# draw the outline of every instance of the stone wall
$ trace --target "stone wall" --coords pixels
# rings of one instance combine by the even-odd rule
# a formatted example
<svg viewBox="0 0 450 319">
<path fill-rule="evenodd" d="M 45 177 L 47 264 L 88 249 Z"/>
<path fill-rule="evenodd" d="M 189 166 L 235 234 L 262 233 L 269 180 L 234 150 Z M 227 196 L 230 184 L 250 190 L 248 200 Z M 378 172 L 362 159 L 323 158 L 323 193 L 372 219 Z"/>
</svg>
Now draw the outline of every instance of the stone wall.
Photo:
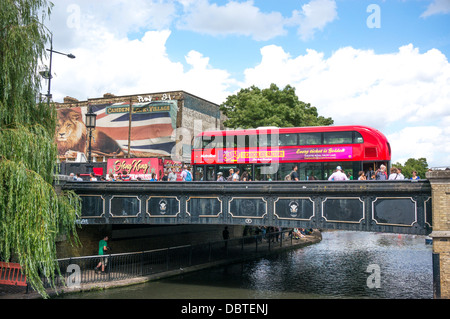
<svg viewBox="0 0 450 319">
<path fill-rule="evenodd" d="M 191 162 L 191 146 L 195 137 L 196 136 L 203 131 L 208 130 L 216 130 L 220 129 L 220 115 L 219 106 L 217 105 L 202 99 L 188 94 L 183 94 L 183 104 L 180 124 L 177 127 L 177 141 L 179 141 L 176 146 L 177 155 L 179 156 L 178 160 L 185 162 Z"/>
</svg>

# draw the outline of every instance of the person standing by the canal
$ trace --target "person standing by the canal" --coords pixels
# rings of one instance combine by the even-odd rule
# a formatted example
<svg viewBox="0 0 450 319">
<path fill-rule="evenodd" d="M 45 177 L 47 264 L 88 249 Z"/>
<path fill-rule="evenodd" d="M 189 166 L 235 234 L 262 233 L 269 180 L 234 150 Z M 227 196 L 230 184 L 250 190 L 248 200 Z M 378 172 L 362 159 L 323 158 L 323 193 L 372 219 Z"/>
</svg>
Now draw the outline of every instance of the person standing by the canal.
<svg viewBox="0 0 450 319">
<path fill-rule="evenodd" d="M 105 251 L 109 249 L 108 246 L 107 242 L 108 240 L 108 236 L 106 236 L 101 240 L 99 242 L 99 254 L 100 256 L 104 256 L 105 252 Z M 102 269 L 101 272 L 104 273 L 105 268 L 107 264 L 107 257 L 102 257 L 101 257 L 98 265 L 96 266 L 95 271 L 96 272 L 100 271 L 99 270 L 100 265 Z"/>
</svg>

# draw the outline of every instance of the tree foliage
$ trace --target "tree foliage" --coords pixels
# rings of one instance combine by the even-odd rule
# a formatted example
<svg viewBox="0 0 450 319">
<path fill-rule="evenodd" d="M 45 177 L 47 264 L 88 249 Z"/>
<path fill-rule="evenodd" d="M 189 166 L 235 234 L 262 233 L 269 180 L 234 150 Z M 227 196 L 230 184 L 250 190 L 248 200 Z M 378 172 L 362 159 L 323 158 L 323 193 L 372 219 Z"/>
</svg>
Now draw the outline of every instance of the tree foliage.
<svg viewBox="0 0 450 319">
<path fill-rule="evenodd" d="M 261 126 L 291 127 L 329 125 L 333 124 L 333 120 L 318 115 L 317 108 L 310 105 L 299 100 L 295 92 L 295 88 L 288 85 L 281 91 L 275 84 L 271 84 L 270 87 L 262 90 L 255 86 L 248 88 L 242 89 L 236 94 L 228 96 L 225 102 L 221 104 L 220 108 L 224 115 L 228 118 L 224 123 L 225 126 L 231 128 L 255 128 Z"/>
<path fill-rule="evenodd" d="M 73 242 L 78 243 L 75 224 L 76 218 L 80 211 L 80 199 L 72 192 L 58 194 L 52 186 L 56 165 L 57 150 L 54 140 L 56 121 L 56 110 L 54 104 L 37 103 L 36 98 L 40 90 L 40 82 L 37 69 L 45 53 L 45 48 L 49 35 L 43 23 L 44 19 L 50 14 L 52 5 L 46 1 L 38 0 L 23 0 L 19 1 L 1 0 L 0 21 L 0 207 L 0 259 L 7 261 L 16 261 L 20 263 L 29 283 L 43 296 L 47 297 L 40 275 L 44 275 L 54 284 L 54 276 L 59 273 L 55 243 L 58 236 L 65 235 Z"/>
<path fill-rule="evenodd" d="M 412 176 L 412 172 L 416 170 L 417 174 L 421 179 L 426 178 L 425 175 L 428 170 L 428 164 L 426 158 L 418 158 L 420 159 L 409 158 L 405 163 L 404 165 L 398 162 L 392 165 L 394 167 L 400 168 L 402 169 L 402 173 L 405 177 L 406 178 L 411 178 Z"/>
</svg>

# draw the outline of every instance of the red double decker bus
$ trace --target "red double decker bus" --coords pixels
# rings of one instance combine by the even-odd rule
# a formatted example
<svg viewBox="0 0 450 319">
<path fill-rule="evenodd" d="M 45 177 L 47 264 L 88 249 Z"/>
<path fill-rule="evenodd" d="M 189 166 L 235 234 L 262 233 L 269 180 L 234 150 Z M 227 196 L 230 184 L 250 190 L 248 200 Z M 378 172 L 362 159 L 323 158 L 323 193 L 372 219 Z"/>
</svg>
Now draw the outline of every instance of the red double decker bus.
<svg viewBox="0 0 450 319">
<path fill-rule="evenodd" d="M 293 165 L 297 165 L 300 180 L 325 180 L 335 171 L 337 166 L 341 166 L 343 171 L 357 180 L 359 171 L 367 171 L 370 167 L 375 170 L 383 163 L 389 170 L 391 159 L 391 151 L 389 143 L 385 136 L 378 130 L 365 126 L 327 126 L 323 127 L 303 127 L 287 128 L 263 127 L 255 129 L 235 130 L 209 131 L 200 133 L 194 140 L 191 161 L 193 167 L 195 180 L 216 181 L 219 171 L 227 178 L 231 169 L 235 170 L 239 168 L 241 174 L 247 170 L 251 180 L 283 180 L 292 170 Z"/>
</svg>

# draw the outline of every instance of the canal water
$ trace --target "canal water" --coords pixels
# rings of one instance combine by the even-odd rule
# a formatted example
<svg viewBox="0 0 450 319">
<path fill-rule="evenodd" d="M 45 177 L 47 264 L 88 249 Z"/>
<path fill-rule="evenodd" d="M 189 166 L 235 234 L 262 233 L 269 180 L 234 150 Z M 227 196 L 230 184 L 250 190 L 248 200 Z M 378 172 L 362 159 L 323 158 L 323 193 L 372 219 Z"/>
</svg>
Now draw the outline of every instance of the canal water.
<svg viewBox="0 0 450 319">
<path fill-rule="evenodd" d="M 173 299 L 310 299 L 360 298 L 381 299 L 433 299 L 432 266 L 432 245 L 426 245 L 424 236 L 343 231 L 323 231 L 323 239 L 320 243 L 252 261 L 194 272 L 175 277 L 133 286 L 86 293 L 68 294 L 62 298 L 115 299 Z"/>
</svg>

